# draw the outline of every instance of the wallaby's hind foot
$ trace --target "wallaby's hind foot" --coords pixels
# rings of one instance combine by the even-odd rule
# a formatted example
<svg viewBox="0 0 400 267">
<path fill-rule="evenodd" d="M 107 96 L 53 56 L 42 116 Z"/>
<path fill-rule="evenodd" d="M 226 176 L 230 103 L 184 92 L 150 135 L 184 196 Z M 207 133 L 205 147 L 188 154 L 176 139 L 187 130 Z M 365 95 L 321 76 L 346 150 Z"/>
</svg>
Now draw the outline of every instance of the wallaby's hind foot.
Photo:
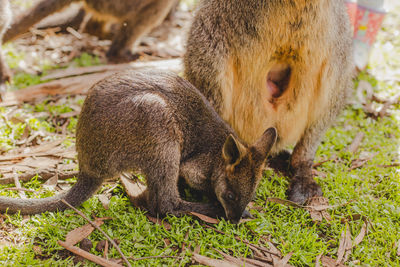
<svg viewBox="0 0 400 267">
<path fill-rule="evenodd" d="M 288 199 L 301 205 L 307 202 L 307 200 L 313 197 L 318 197 L 323 195 L 321 187 L 316 183 L 312 176 L 303 177 L 299 176 L 294 176 L 291 181 L 289 187 L 287 191 Z"/>
</svg>

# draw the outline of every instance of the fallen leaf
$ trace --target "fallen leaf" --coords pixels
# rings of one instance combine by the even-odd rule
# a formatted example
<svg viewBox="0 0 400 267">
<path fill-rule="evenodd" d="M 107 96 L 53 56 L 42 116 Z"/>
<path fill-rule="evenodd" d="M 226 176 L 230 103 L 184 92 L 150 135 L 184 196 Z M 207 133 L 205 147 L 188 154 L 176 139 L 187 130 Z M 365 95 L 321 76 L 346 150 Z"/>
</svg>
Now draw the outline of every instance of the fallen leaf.
<svg viewBox="0 0 400 267">
<path fill-rule="evenodd" d="M 102 266 L 111 267 L 122 267 L 122 265 L 116 263 L 98 256 L 94 255 L 79 248 L 71 245 L 66 242 L 60 241 L 58 241 L 58 244 L 76 255 L 83 257 L 86 259 L 98 264 Z"/>
<path fill-rule="evenodd" d="M 360 244 L 363 240 L 367 232 L 367 228 L 368 226 L 367 222 L 364 222 L 363 226 L 362 227 L 358 236 L 354 239 L 352 247 L 354 248 L 356 246 Z"/>
<path fill-rule="evenodd" d="M 98 197 L 98 198 L 104 208 L 104 209 L 108 210 L 109 208 L 110 200 L 106 195 L 102 194 L 96 196 Z"/>
<path fill-rule="evenodd" d="M 219 254 L 223 256 L 225 260 L 236 265 L 240 266 L 255 267 L 254 265 L 250 264 L 246 264 L 240 259 L 234 257 L 230 255 L 216 249 L 215 249 Z"/>
<path fill-rule="evenodd" d="M 282 257 L 282 255 L 279 249 L 277 249 L 275 245 L 271 242 L 267 242 L 268 246 L 269 246 L 269 250 L 268 252 L 279 257 Z"/>
<path fill-rule="evenodd" d="M 87 224 L 83 226 L 75 229 L 69 232 L 66 237 L 66 241 L 65 242 L 70 245 L 73 246 L 81 241 L 86 238 L 93 232 L 94 228 L 91 224 Z M 105 222 L 103 221 L 111 218 L 97 218 L 93 221 L 96 225 L 100 226 Z"/>
<path fill-rule="evenodd" d="M 57 187 L 58 181 L 58 176 L 57 174 L 55 175 L 46 181 L 43 185 L 43 187 L 48 189 L 51 190 L 55 190 L 56 185 Z"/>
<path fill-rule="evenodd" d="M 288 262 L 292 256 L 294 252 L 289 252 L 291 253 L 288 253 L 285 257 L 280 260 L 276 262 L 274 262 L 274 267 L 286 267 Z"/>
<path fill-rule="evenodd" d="M 240 266 L 226 261 L 214 259 L 194 253 L 192 257 L 193 260 L 198 263 L 201 264 L 208 266 L 215 267 L 235 267 Z"/>
<path fill-rule="evenodd" d="M 369 161 L 375 157 L 378 153 L 371 153 L 365 152 L 360 155 L 360 158 L 353 160 L 350 167 L 350 170 L 353 170 L 362 167 Z"/>
<path fill-rule="evenodd" d="M 260 267 L 273 267 L 273 265 L 272 265 L 267 262 L 254 259 L 247 258 L 243 258 L 241 259 L 245 262 L 245 266 L 249 266 L 248 264 Z"/>
<path fill-rule="evenodd" d="M 196 212 L 191 212 L 188 214 L 190 214 L 197 217 L 198 218 L 203 221 L 207 223 L 215 224 L 219 223 L 219 220 L 210 217 Z"/>
<path fill-rule="evenodd" d="M 329 205 L 328 199 L 327 199 L 323 197 L 315 197 L 310 199 L 306 208 L 307 211 L 309 212 L 313 222 L 318 223 L 323 221 L 324 219 L 331 222 L 331 218 L 329 214 L 326 210 L 333 207 Z"/>
<path fill-rule="evenodd" d="M 298 208 L 302 208 L 305 206 L 303 206 L 291 201 L 278 198 L 268 198 L 267 201 L 280 204 L 288 206 L 290 206 Z"/>
<path fill-rule="evenodd" d="M 315 264 L 315 267 L 321 267 L 320 260 L 321 262 L 322 252 L 321 254 L 317 256 Z"/>
<path fill-rule="evenodd" d="M 363 132 L 359 132 L 355 137 L 352 143 L 348 146 L 346 150 L 349 152 L 354 154 L 358 149 L 362 142 L 365 136 L 365 133 Z"/>
<path fill-rule="evenodd" d="M 345 260 L 346 252 L 352 248 L 352 244 L 351 235 L 348 224 L 345 225 L 345 230 L 343 230 L 341 236 L 339 244 L 338 253 L 338 257 L 336 261 L 337 264 L 341 263 Z"/>
<path fill-rule="evenodd" d="M 158 218 L 153 217 L 147 214 L 146 213 L 146 217 L 147 217 L 149 221 L 154 222 L 152 223 L 157 224 L 161 226 L 162 226 L 168 231 L 172 229 L 172 226 L 167 222 Z"/>
<path fill-rule="evenodd" d="M 346 267 L 346 266 L 340 263 L 337 263 L 337 261 L 327 256 L 322 256 L 321 258 L 321 262 L 323 267 Z"/>
<path fill-rule="evenodd" d="M 269 249 L 268 254 L 269 252 L 272 259 L 272 261 L 274 266 L 281 263 L 280 262 L 282 257 L 282 255 L 279 249 L 277 249 L 275 245 L 271 242 L 267 242 Z"/>
</svg>

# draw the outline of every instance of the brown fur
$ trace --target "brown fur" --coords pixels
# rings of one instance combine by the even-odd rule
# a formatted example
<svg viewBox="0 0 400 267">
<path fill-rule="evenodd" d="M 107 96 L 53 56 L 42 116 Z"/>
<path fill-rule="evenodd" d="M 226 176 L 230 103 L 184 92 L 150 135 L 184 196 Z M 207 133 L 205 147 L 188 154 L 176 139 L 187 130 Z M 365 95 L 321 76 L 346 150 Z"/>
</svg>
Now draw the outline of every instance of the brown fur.
<svg viewBox="0 0 400 267">
<path fill-rule="evenodd" d="M 221 119 L 200 92 L 189 83 L 174 74 L 155 72 L 144 72 L 128 71 L 105 79 L 91 88 L 83 106 L 76 130 L 76 145 L 80 170 L 77 184 L 67 193 L 52 198 L 23 200 L 0 197 L 0 211 L 20 212 L 30 214 L 67 208 L 59 201 L 62 197 L 73 205 L 78 205 L 92 195 L 98 188 L 104 179 L 115 177 L 124 172 L 138 171 L 145 175 L 147 182 L 147 189 L 137 202 L 154 214 L 164 215 L 168 213 L 175 215 L 181 215 L 193 210 L 211 216 L 224 216 L 236 223 L 254 194 L 268 153 L 276 140 L 276 130 L 272 128 L 266 130 L 252 146 L 248 146 L 240 140 L 226 122 Z M 218 201 L 221 205 L 187 202 L 181 199 L 178 192 L 178 177 L 183 177 L 189 186 L 196 190 L 202 191 Z"/>
<path fill-rule="evenodd" d="M 116 0 L 112 1 L 106 0 L 84 0 L 85 10 L 91 13 L 95 19 L 100 20 L 114 22 L 118 22 L 120 26 L 112 41 L 112 44 L 107 54 L 108 60 L 116 62 L 129 61 L 135 58 L 131 51 L 132 47 L 141 37 L 162 22 L 176 2 L 176 0 Z M 64 8 L 74 2 L 80 2 L 80 0 L 43 0 L 27 11 L 20 17 L 14 21 L 4 37 L 4 41 L 9 41 L 26 32 L 34 25 L 46 17 Z"/>
<path fill-rule="evenodd" d="M 8 0 L 0 0 L 0 100 L 5 91 L 6 91 L 6 87 L 5 82 L 6 82 L 10 81 L 11 75 L 10 71 L 6 63 L 5 62 L 4 55 L 3 57 L 1 46 L 4 32 L 5 32 L 11 20 L 11 12 Z"/>
<path fill-rule="evenodd" d="M 218 112 L 235 130 L 241 138 L 248 142 L 256 140 L 267 127 L 277 127 L 279 138 L 273 149 L 273 154 L 278 154 L 289 146 L 295 145 L 291 158 L 290 166 L 294 176 L 288 193 L 290 199 L 300 203 L 313 196 L 322 194 L 321 189 L 312 178 L 311 168 L 315 153 L 324 131 L 330 125 L 344 105 L 346 92 L 351 86 L 351 74 L 353 66 L 351 62 L 352 42 L 344 1 L 340 0 L 281 0 L 256 0 L 242 1 L 210 0 L 201 2 L 196 14 L 189 36 L 185 58 L 185 74 L 189 81 L 202 91 Z"/>
</svg>

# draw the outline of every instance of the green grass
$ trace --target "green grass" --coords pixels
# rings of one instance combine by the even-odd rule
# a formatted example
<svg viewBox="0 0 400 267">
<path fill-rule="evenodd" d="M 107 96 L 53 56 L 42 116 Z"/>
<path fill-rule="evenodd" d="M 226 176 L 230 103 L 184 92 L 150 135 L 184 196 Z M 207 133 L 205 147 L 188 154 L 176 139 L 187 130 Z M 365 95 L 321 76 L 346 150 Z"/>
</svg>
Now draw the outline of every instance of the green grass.
<svg viewBox="0 0 400 267">
<path fill-rule="evenodd" d="M 288 207 L 266 201 L 268 197 L 284 198 L 289 179 L 267 171 L 257 193 L 256 203 L 263 210 L 252 212 L 256 219 L 245 224 L 235 225 L 222 221 L 214 227 L 228 234 L 222 235 L 204 227 L 194 218 L 187 216 L 181 218 L 169 217 L 165 219 L 173 226 L 169 232 L 162 227 L 149 222 L 143 212 L 131 206 L 121 187 L 114 189 L 109 210 L 105 210 L 95 196 L 84 203 L 80 209 L 89 216 L 94 214 L 98 217 L 112 217 L 113 220 L 106 221 L 102 227 L 111 237 L 121 241 L 120 247 L 128 257 L 140 257 L 156 255 L 167 255 L 182 256 L 182 259 L 154 259 L 136 262 L 139 265 L 184 265 L 191 262 L 191 250 L 200 249 L 200 254 L 215 258 L 221 258 L 215 249 L 224 251 L 238 257 L 250 256 L 252 252 L 245 244 L 234 239 L 235 234 L 256 244 L 262 244 L 262 239 L 269 238 L 284 254 L 295 252 L 289 262 L 296 266 L 311 266 L 320 253 L 336 258 L 341 232 L 347 227 L 340 221 L 351 214 L 360 214 L 370 222 L 367 235 L 361 244 L 354 248 L 348 262 L 358 261 L 364 266 L 398 266 L 400 262 L 397 256 L 395 243 L 400 239 L 400 191 L 399 170 L 395 168 L 380 168 L 376 165 L 384 165 L 399 161 L 399 142 L 400 138 L 399 123 L 400 114 L 398 106 L 389 117 L 376 120 L 366 117 L 362 109 L 355 107 L 348 107 L 339 118 L 335 126 L 328 130 L 316 156 L 317 161 L 328 158 L 335 154 L 339 157 L 338 161 L 325 163 L 317 169 L 326 174 L 326 178 L 316 177 L 331 205 L 343 204 L 343 206 L 329 211 L 333 221 L 315 224 L 305 210 Z M 65 240 L 66 233 L 75 228 L 87 223 L 72 211 L 59 212 L 32 216 L 27 221 L 18 215 L 6 215 L 0 227 L 9 226 L 13 231 L 0 233 L 24 242 L 17 245 L 2 249 L 0 255 L 0 264 L 7 266 L 51 265 L 66 266 L 73 264 L 71 259 L 60 257 L 62 248 L 57 244 L 57 240 Z M 71 111 L 67 102 L 63 104 L 47 102 L 33 106 L 25 105 L 26 113 L 45 112 L 55 115 Z M 359 131 L 367 134 L 358 151 L 354 154 L 344 151 Z M 369 162 L 359 169 L 350 170 L 351 161 L 366 153 L 378 153 Z M 21 124 L 10 124 L 14 130 L 1 130 L 1 140 L 11 140 L 23 131 Z M 44 119 L 28 119 L 30 127 L 42 128 L 50 132 L 56 129 Z M 39 196 L 46 197 L 54 193 L 42 189 L 41 183 L 35 179 L 22 186 L 37 190 Z M 348 222 L 353 237 L 357 236 L 363 224 L 362 220 Z M 90 237 L 94 245 L 105 238 L 96 230 Z M 111 249 L 108 256 L 112 258 L 120 258 L 115 249 Z M 17 196 L 15 191 L 1 191 L 0 195 Z M 381 91 L 394 92 L 392 87 L 381 87 Z M 181 253 L 180 249 L 184 243 L 187 249 Z M 102 255 L 93 248 L 92 253 Z M 69 133 L 73 137 L 73 128 Z M 95 264 L 86 263 L 89 267 Z M 0 186 L 1 190 L 7 186 Z M 12 142 L 8 144 L 12 148 Z"/>
<path fill-rule="evenodd" d="M 144 212 L 132 207 L 120 185 L 113 190 L 109 211 L 105 210 L 97 198 L 93 197 L 84 203 L 80 208 L 88 217 L 112 217 L 100 227 L 111 237 L 119 240 L 122 251 L 129 257 L 141 257 L 159 255 L 181 256 L 181 259 L 151 259 L 131 263 L 138 266 L 171 266 L 191 264 L 191 251 L 198 250 L 200 254 L 214 258 L 222 258 L 214 249 L 221 250 L 237 257 L 251 256 L 251 251 L 246 244 L 235 239 L 235 235 L 261 246 L 266 238 L 271 241 L 285 254 L 294 252 L 289 264 L 297 266 L 313 266 L 317 256 L 321 254 L 336 258 L 341 234 L 347 226 L 341 221 L 351 215 L 360 214 L 369 222 L 367 235 L 361 243 L 353 249 L 347 264 L 351 266 L 400 266 L 400 258 L 397 254 L 396 242 L 400 241 L 400 168 L 382 168 L 377 166 L 400 162 L 400 105 L 393 107 L 390 116 L 375 120 L 366 116 L 359 103 L 346 108 L 333 127 L 328 130 L 317 152 L 316 162 L 337 155 L 339 160 L 324 163 L 317 169 L 327 177 L 316 177 L 331 205 L 342 205 L 328 211 L 333 221 L 315 224 L 307 211 L 268 202 L 266 198 L 273 197 L 286 198 L 285 192 L 289 183 L 288 179 L 267 171 L 258 189 L 255 203 L 262 209 L 250 211 L 256 219 L 237 226 L 223 220 L 213 227 L 227 234 L 223 235 L 203 226 L 201 222 L 189 216 L 164 218 L 173 227 L 169 231 L 148 221 Z M 70 210 L 65 212 L 47 213 L 26 218 L 20 215 L 0 215 L 0 266 L 73 266 L 73 259 L 65 257 L 62 247 L 57 244 L 57 240 L 64 240 L 68 232 L 87 223 L 79 216 Z M 65 102 L 57 103 L 47 101 L 34 105 L 25 105 L 16 116 L 22 118 L 25 123 L 6 123 L 0 118 L 0 149 L 6 151 L 15 148 L 15 143 L 22 135 L 27 124 L 32 130 L 53 133 L 57 130 L 52 118 L 71 111 L 70 103 L 82 105 L 82 98 L 68 98 Z M 373 53 L 373 59 L 378 58 L 375 54 L 382 52 L 379 57 L 383 62 L 374 59 L 368 72 L 361 73 L 357 79 L 369 81 L 381 97 L 395 95 L 400 85 L 398 81 L 383 82 L 374 78 L 371 73 L 379 74 L 380 66 L 384 65 L 386 69 L 398 70 L 400 63 L 391 61 L 392 66 L 386 67 L 387 58 L 400 58 L 399 44 L 400 38 L 392 34 L 393 28 L 386 27 L 378 39 L 378 52 Z M 14 76 L 14 87 L 19 88 L 40 83 L 40 77 L 21 73 Z M 37 177 L 22 185 L 35 190 L 38 197 L 48 197 L 55 192 L 44 189 Z M 345 151 L 358 132 L 365 132 L 365 137 L 357 152 L 353 154 Z M 73 144 L 77 117 L 72 117 L 66 132 L 70 137 L 63 143 L 68 146 Z M 359 169 L 350 170 L 352 160 L 376 153 L 374 157 Z M 98 64 L 97 59 L 83 54 L 74 64 L 84 66 Z M 353 239 L 358 234 L 364 222 L 362 219 L 348 222 Z M 95 245 L 104 238 L 97 230 L 88 237 Z M 4 190 L 8 185 L 0 185 L 0 195 L 18 197 L 17 192 Z M 115 248 L 110 248 L 108 258 L 121 258 Z M 397 48 L 389 51 L 382 48 L 390 41 Z M 11 108 L 0 108 L 0 114 L 6 114 Z M 15 246 L 2 242 L 12 239 Z M 90 253 L 102 255 L 93 248 Z M 16 64 L 20 56 L 13 55 Z M 84 266 L 96 266 L 87 261 Z M 35 195 L 27 192 L 29 198 Z M 187 250 L 181 251 L 183 244 Z M 45 112 L 40 116 L 33 115 Z M 109 188 L 109 184 L 102 187 Z"/>
</svg>

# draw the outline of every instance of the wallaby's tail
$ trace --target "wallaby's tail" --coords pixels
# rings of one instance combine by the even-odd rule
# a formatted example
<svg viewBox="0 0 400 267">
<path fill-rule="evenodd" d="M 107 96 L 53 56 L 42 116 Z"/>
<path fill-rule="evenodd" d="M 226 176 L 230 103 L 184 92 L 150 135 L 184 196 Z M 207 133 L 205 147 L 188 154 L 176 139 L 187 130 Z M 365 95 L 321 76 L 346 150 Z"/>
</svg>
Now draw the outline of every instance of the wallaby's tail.
<svg viewBox="0 0 400 267">
<path fill-rule="evenodd" d="M 3 38 L 3 43 L 10 41 L 20 35 L 27 32 L 29 29 L 31 27 L 49 15 L 55 13 L 76 0 L 43 0 L 25 12 L 19 17 L 14 19 L 10 27 L 5 34 Z"/>
<path fill-rule="evenodd" d="M 78 206 L 86 200 L 96 192 L 102 183 L 103 179 L 84 176 L 84 174 L 80 174 L 77 182 L 69 191 L 59 194 L 55 196 L 41 199 L 23 199 L 4 197 L 0 197 L 0 212 L 15 213 L 19 211 L 23 214 L 29 214 L 27 215 L 42 213 L 48 211 L 64 210 L 68 208 L 61 200 L 63 199 L 73 206 Z"/>
</svg>

